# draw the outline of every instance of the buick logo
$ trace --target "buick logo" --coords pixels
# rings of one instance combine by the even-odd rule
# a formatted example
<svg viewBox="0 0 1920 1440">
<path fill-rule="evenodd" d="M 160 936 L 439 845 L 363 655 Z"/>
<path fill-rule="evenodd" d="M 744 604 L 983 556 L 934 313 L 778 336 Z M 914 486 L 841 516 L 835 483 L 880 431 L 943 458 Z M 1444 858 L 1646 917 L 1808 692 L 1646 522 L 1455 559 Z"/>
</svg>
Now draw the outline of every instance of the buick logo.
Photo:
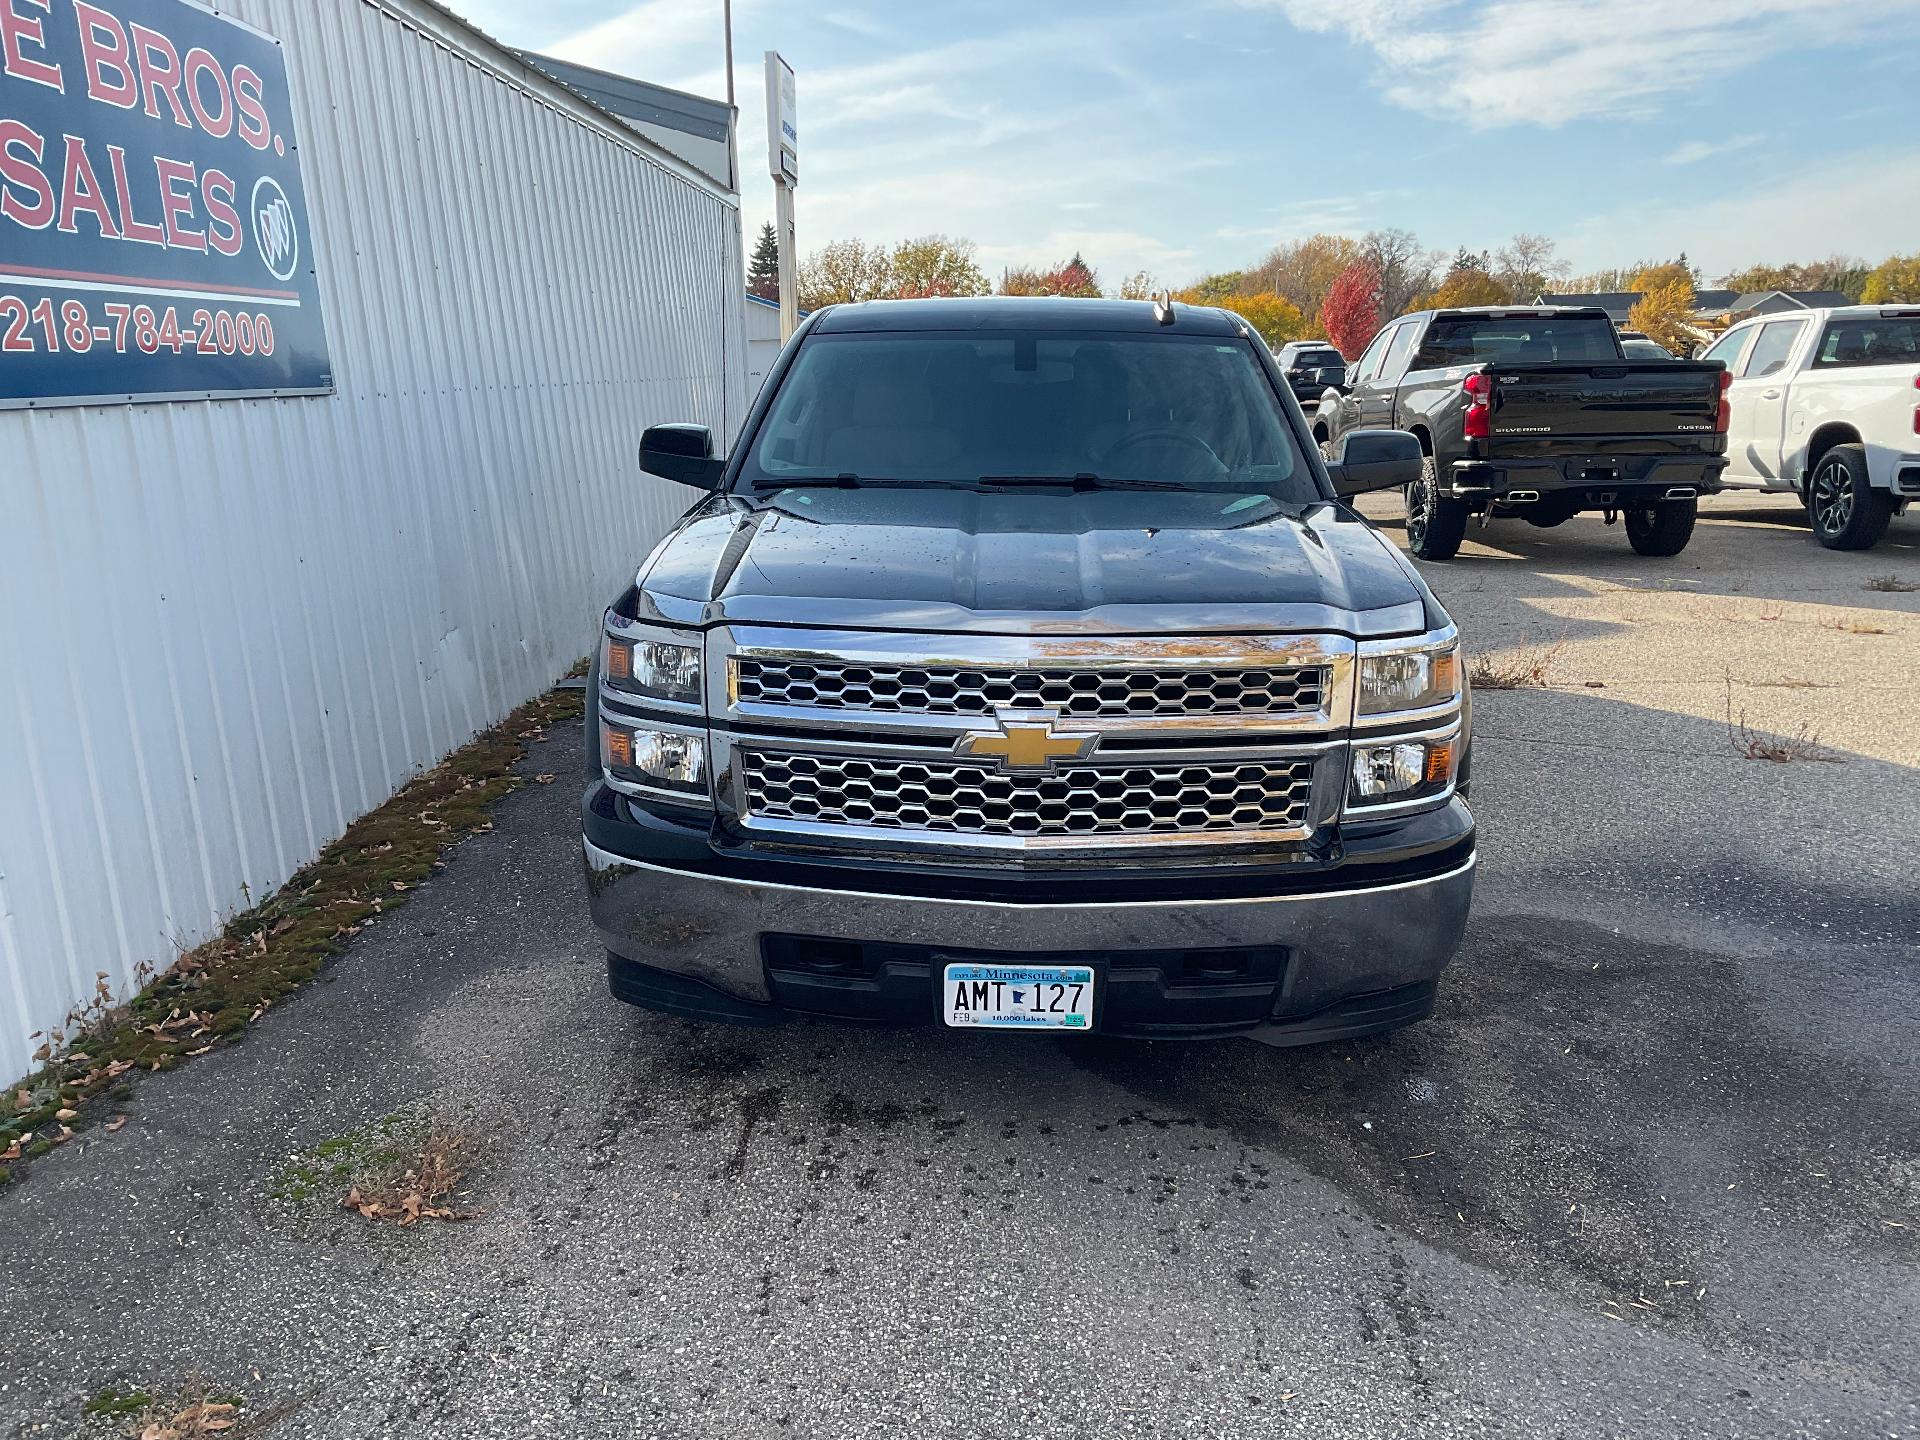
<svg viewBox="0 0 1920 1440">
<path fill-rule="evenodd" d="M 299 262 L 299 240 L 291 204 L 279 183 L 270 177 L 264 176 L 257 181 L 252 193 L 251 205 L 254 237 L 260 256 L 275 279 L 285 282 L 292 278 Z"/>
<path fill-rule="evenodd" d="M 1037 710 L 1003 710 L 997 713 L 995 729 L 969 732 L 955 744 L 955 753 L 964 757 L 997 761 L 1003 771 L 1032 773 L 1051 771 L 1058 760 L 1083 758 L 1095 751 L 1100 736 L 1092 732 L 1063 732 L 1055 729 L 1056 712 Z"/>
</svg>

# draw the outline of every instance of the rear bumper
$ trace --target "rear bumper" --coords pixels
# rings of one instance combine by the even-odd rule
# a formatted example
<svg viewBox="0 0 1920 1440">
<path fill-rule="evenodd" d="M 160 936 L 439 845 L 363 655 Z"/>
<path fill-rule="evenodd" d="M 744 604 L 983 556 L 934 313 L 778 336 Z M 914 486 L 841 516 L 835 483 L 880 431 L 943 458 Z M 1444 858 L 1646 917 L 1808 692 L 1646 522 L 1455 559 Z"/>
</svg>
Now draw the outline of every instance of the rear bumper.
<svg viewBox="0 0 1920 1440">
<path fill-rule="evenodd" d="M 1281 1045 L 1335 1039 L 1409 1023 L 1431 1012 L 1437 978 L 1460 945 L 1472 894 L 1473 855 L 1437 874 L 1364 888 L 1230 898 L 1058 904 L 952 899 L 799 886 L 690 870 L 614 854 L 586 840 L 584 849 L 593 920 L 609 950 L 613 993 L 640 1004 L 707 1018 L 766 1023 L 794 1013 L 921 1024 L 937 1018 L 933 986 L 944 959 L 1073 959 L 1099 968 L 1105 999 L 1094 1028 L 1111 1034 L 1187 1038 L 1241 1034 Z"/>
<path fill-rule="evenodd" d="M 1540 459 L 1510 458 L 1455 461 L 1451 468 L 1451 493 L 1455 498 L 1503 503 L 1509 495 L 1540 497 L 1548 495 L 1565 496 L 1593 509 L 1631 501 L 1643 503 L 1668 497 L 1668 491 L 1692 491 L 1695 496 L 1718 493 L 1726 461 L 1720 456 L 1683 457 L 1624 455 Z M 1507 503 L 1527 503 L 1523 498 Z"/>
</svg>

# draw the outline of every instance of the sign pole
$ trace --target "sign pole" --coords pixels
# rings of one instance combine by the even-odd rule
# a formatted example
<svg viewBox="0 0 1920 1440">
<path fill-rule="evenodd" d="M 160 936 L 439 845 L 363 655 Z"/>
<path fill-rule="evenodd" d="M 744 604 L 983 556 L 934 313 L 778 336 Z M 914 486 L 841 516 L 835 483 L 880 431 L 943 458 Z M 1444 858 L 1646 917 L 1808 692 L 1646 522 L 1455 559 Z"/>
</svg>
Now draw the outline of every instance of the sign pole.
<svg viewBox="0 0 1920 1440">
<path fill-rule="evenodd" d="M 776 181 L 776 227 L 778 246 L 778 288 L 780 337 L 783 344 L 790 338 L 797 325 L 797 286 L 793 187 L 783 181 Z"/>
<path fill-rule="evenodd" d="M 798 183 L 796 90 L 794 71 L 774 50 L 765 52 L 765 70 L 769 168 L 776 190 L 776 232 L 778 259 L 780 335 L 783 345 L 797 326 L 797 269 L 794 210 L 794 190 Z"/>
</svg>

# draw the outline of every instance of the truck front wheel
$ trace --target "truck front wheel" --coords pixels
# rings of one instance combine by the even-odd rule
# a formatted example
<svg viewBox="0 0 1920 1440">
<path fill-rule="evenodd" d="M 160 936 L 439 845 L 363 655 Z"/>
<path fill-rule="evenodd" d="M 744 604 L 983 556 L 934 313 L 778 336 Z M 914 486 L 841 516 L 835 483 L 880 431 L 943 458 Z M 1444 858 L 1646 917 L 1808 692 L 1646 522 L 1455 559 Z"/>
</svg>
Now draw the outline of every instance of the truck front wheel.
<svg viewBox="0 0 1920 1440">
<path fill-rule="evenodd" d="M 1832 447 L 1821 457 L 1807 490 L 1807 504 L 1815 536 L 1823 547 L 1839 550 L 1871 549 L 1884 536 L 1894 510 L 1893 494 L 1871 487 L 1864 445 L 1849 444 Z"/>
<path fill-rule="evenodd" d="M 1624 512 L 1625 528 L 1632 548 L 1641 555 L 1666 557 L 1679 554 L 1689 543 L 1697 518 L 1697 501 L 1693 499 L 1664 501 L 1650 508 L 1628 509 Z"/>
<path fill-rule="evenodd" d="M 1436 461 L 1429 455 L 1424 458 L 1421 479 L 1405 486 L 1406 521 L 1405 526 L 1409 550 L 1418 558 L 1433 561 L 1449 560 L 1456 555 L 1464 538 L 1469 512 L 1466 503 L 1440 493 Z"/>
</svg>

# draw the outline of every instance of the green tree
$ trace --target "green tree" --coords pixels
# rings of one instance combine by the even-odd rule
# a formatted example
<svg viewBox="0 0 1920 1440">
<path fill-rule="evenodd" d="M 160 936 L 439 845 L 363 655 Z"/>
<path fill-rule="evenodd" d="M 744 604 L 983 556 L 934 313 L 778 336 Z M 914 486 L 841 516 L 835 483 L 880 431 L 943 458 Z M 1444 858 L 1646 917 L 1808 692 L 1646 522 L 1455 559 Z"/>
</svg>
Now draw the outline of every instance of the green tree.
<svg viewBox="0 0 1920 1440">
<path fill-rule="evenodd" d="M 974 260 L 975 247 L 972 241 L 935 234 L 897 244 L 889 259 L 891 294 L 896 298 L 921 298 L 935 296 L 975 296 L 990 293 L 989 283 Z"/>
<path fill-rule="evenodd" d="M 1863 303 L 1920 303 L 1920 252 L 1906 256 L 1892 256 L 1870 272 L 1863 287 L 1861 296 Z"/>
<path fill-rule="evenodd" d="M 1128 300 L 1150 300 L 1159 292 L 1153 276 L 1144 269 L 1135 272 L 1122 281 L 1117 294 L 1117 298 Z"/>
<path fill-rule="evenodd" d="M 768 300 L 778 300 L 778 243 L 774 226 L 771 222 L 764 224 L 759 236 L 747 271 L 746 286 L 749 293 Z"/>
</svg>

